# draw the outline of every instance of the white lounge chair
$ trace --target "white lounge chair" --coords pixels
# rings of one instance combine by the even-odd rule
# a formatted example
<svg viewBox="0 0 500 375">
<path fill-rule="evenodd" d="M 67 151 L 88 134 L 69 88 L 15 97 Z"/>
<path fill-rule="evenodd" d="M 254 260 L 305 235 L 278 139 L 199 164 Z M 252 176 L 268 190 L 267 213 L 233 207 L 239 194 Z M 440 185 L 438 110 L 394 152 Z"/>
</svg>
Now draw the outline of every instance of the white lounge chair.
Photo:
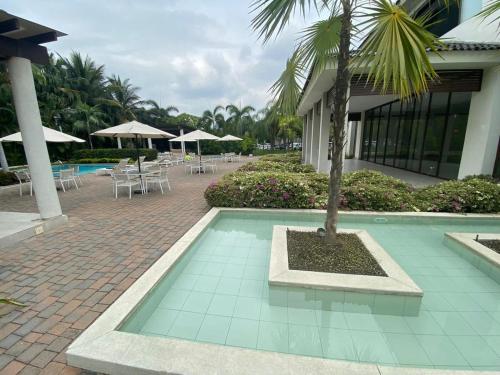
<svg viewBox="0 0 500 375">
<path fill-rule="evenodd" d="M 167 173 L 167 169 L 165 168 L 160 168 L 158 172 L 154 174 L 150 175 L 146 175 L 145 181 L 146 185 L 146 191 L 148 191 L 148 187 L 151 183 L 153 185 L 158 184 L 160 188 L 162 195 L 164 194 L 163 185 L 165 183 L 166 183 L 169 191 L 171 190 L 171 186 L 170 186 Z"/>
<path fill-rule="evenodd" d="M 14 173 L 19 182 L 19 195 L 22 196 L 23 194 L 22 188 L 24 183 L 29 183 L 30 187 L 30 196 L 34 195 L 33 194 L 33 188 L 31 179 L 30 174 L 26 171 L 14 171 Z"/>
<path fill-rule="evenodd" d="M 70 186 L 73 182 L 77 190 L 79 188 L 76 180 L 74 168 L 70 168 L 68 169 L 62 169 L 60 170 L 58 175 L 55 179 L 56 184 L 59 182 L 64 192 L 66 191 L 65 184 L 66 183 L 68 183 L 68 189 Z"/>
<path fill-rule="evenodd" d="M 115 200 L 118 196 L 118 188 L 124 187 L 129 189 L 129 199 L 131 199 L 132 193 L 132 188 L 139 186 L 143 194 L 144 190 L 141 180 L 138 176 L 128 174 L 120 173 L 118 174 L 113 174 L 114 184 Z"/>
</svg>

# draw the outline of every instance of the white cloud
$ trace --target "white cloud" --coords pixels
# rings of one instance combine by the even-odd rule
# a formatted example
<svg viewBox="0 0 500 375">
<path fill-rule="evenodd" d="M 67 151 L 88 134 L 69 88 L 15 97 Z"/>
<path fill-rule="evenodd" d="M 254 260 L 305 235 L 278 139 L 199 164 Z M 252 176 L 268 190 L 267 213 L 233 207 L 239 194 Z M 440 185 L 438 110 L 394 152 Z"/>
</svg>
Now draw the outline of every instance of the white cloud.
<svg viewBox="0 0 500 375">
<path fill-rule="evenodd" d="M 118 0 L 99 1 L 95 0 L 47 0 L 42 2 L 34 0 L 2 0 L 2 6 L 6 11 L 60 30 L 69 34 L 55 43 L 46 45 L 53 51 L 65 56 L 74 50 L 88 55 L 98 63 L 106 65 L 106 75 L 117 74 L 125 78 L 129 78 L 134 85 L 141 87 L 140 96 L 158 101 L 162 105 L 175 105 L 182 111 L 199 114 L 204 110 L 219 104 L 240 103 L 260 108 L 270 99 L 267 90 L 281 72 L 287 58 L 293 49 L 298 30 L 305 23 L 300 19 L 294 20 L 288 32 L 279 39 L 263 47 L 250 25 L 251 17 L 249 6 L 252 1 L 230 0 L 209 1 L 203 0 L 150 0 L 146 1 Z"/>
</svg>

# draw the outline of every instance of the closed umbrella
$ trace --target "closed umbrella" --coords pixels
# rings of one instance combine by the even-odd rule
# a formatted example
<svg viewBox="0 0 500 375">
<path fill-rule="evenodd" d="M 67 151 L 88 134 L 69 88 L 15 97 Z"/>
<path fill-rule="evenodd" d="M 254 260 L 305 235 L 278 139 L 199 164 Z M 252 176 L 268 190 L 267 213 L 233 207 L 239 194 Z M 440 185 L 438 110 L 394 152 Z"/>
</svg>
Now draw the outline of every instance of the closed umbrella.
<svg viewBox="0 0 500 375">
<path fill-rule="evenodd" d="M 156 139 L 163 138 L 175 138 L 175 135 L 172 134 L 134 120 L 134 121 L 129 122 L 94 132 L 92 135 L 99 136 L 117 138 L 131 138 L 135 139 L 135 144 L 138 163 L 139 172 L 141 172 L 141 168 L 139 156 L 139 151 L 137 146 L 138 138 L 152 138 Z"/>
<path fill-rule="evenodd" d="M 196 130 L 176 138 L 170 140 L 170 141 L 183 142 L 181 141 L 188 142 L 197 142 L 197 148 L 199 156 L 200 168 L 201 166 L 201 157 L 200 140 L 219 140 L 220 138 L 212 134 L 205 132 L 201 130 Z"/>
<path fill-rule="evenodd" d="M 42 126 L 45 141 L 53 143 L 66 143 L 73 142 L 82 143 L 86 140 L 81 139 L 59 131 L 49 128 Z M 22 142 L 21 132 L 19 132 L 0 138 L 0 142 Z"/>
</svg>

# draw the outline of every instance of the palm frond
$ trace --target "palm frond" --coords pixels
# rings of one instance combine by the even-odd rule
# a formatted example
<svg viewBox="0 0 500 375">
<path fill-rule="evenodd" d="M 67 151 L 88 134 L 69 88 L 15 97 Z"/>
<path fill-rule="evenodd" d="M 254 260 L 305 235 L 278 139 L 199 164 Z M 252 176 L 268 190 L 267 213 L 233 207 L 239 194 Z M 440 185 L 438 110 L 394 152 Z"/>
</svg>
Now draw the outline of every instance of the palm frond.
<svg viewBox="0 0 500 375">
<path fill-rule="evenodd" d="M 304 17 L 307 11 L 313 6 L 317 9 L 327 3 L 327 0 L 255 0 L 251 5 L 251 12 L 258 12 L 251 22 L 252 27 L 258 34 L 259 38 L 263 38 L 264 42 L 267 42 L 273 35 L 277 35 L 282 31 L 289 21 L 298 10 Z"/>
<path fill-rule="evenodd" d="M 374 5 L 370 8 L 371 12 L 367 21 L 363 22 L 366 27 L 371 28 L 371 33 L 355 57 L 354 62 L 354 68 L 368 67 L 368 81 L 384 93 L 389 90 L 403 98 L 424 93 L 427 89 L 427 79 L 434 79 L 437 75 L 430 62 L 427 50 L 437 52 L 436 46 L 439 42 L 437 38 L 426 29 L 425 19 L 421 18 L 414 19 L 403 9 L 387 0 L 373 0 Z"/>
<path fill-rule="evenodd" d="M 478 13 L 477 17 L 480 17 L 484 19 L 488 18 L 498 12 L 498 14 L 492 19 L 490 23 L 494 23 L 495 22 L 500 21 L 500 0 L 491 0 L 486 6 L 480 13 Z M 498 27 L 500 28 L 500 23 Z"/>
<path fill-rule="evenodd" d="M 300 40 L 299 57 L 301 64 L 305 67 L 315 66 L 315 71 L 320 71 L 324 69 L 329 62 L 333 61 L 338 49 L 340 39 L 341 17 L 333 15 L 327 19 L 321 20 L 306 28 L 303 32 Z"/>
<path fill-rule="evenodd" d="M 21 307 L 27 306 L 26 305 L 20 302 L 16 301 L 12 299 L 6 298 L 0 298 L 0 304 L 6 304 L 13 305 Z"/>
<path fill-rule="evenodd" d="M 278 79 L 272 86 L 270 90 L 275 99 L 276 105 L 281 111 L 284 114 L 294 114 L 299 100 L 301 91 L 300 80 L 304 79 L 304 67 L 299 55 L 300 46 L 287 61 L 285 70 L 282 73 Z"/>
</svg>

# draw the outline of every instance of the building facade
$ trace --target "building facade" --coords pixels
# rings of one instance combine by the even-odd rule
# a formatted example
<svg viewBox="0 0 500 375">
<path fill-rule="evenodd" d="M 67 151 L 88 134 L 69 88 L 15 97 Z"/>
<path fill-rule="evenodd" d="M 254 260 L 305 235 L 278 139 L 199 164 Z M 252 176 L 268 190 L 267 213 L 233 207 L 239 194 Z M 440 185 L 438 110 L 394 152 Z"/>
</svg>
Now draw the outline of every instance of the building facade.
<svg viewBox="0 0 500 375">
<path fill-rule="evenodd" d="M 443 11 L 443 2 L 409 0 L 404 3 L 412 13 L 417 14 L 430 11 L 443 18 L 433 26 L 431 31 L 445 40 L 444 46 L 440 48 L 439 55 L 433 54 L 429 57 L 440 79 L 429 83 L 429 92 L 421 96 L 403 102 L 389 92 L 383 95 L 365 82 L 362 71 L 352 77 L 350 88 L 349 114 L 346 120 L 346 156 L 444 179 L 454 179 L 476 174 L 500 175 L 500 36 L 497 23 L 474 17 L 484 4 L 479 0 L 464 0 L 459 4 Z M 329 170 L 330 119 L 331 95 L 336 72 L 334 64 L 307 81 L 298 108 L 298 114 L 304 117 L 303 156 L 304 162 L 312 165 L 319 171 L 325 172 Z"/>
</svg>

